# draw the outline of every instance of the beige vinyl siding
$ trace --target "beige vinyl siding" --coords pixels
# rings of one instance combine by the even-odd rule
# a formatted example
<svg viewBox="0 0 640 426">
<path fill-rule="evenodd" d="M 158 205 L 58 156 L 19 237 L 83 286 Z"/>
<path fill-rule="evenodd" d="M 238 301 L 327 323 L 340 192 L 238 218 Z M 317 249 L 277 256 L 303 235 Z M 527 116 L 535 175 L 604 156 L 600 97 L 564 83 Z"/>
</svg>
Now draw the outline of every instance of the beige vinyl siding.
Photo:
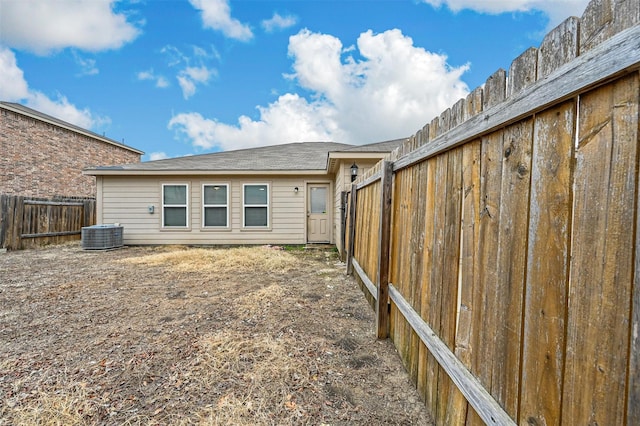
<svg viewBox="0 0 640 426">
<path fill-rule="evenodd" d="M 101 224 L 118 223 L 124 226 L 124 242 L 129 245 L 146 244 L 304 244 L 306 240 L 305 182 L 315 178 L 308 176 L 294 177 L 260 176 L 215 178 L 204 176 L 174 177 L 170 178 L 137 176 L 133 177 L 103 176 L 101 180 L 101 191 L 99 203 L 101 215 L 98 220 Z M 173 183 L 188 184 L 190 197 L 189 202 L 189 229 L 162 229 L 161 224 L 162 212 L 162 201 L 161 197 L 162 185 Z M 230 229 L 202 228 L 202 184 L 225 183 L 229 185 Z M 242 227 L 242 194 L 243 184 L 269 184 L 269 229 L 247 229 Z M 154 205 L 154 214 L 149 214 L 148 207 Z M 299 193 L 293 192 L 297 185 Z"/>
</svg>

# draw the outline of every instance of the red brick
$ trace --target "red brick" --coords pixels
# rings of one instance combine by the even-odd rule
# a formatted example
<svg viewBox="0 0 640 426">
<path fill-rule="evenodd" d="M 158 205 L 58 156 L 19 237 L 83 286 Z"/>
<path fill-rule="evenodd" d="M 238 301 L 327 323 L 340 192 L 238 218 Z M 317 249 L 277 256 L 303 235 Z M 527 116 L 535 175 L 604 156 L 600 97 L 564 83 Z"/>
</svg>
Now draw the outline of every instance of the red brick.
<svg viewBox="0 0 640 426">
<path fill-rule="evenodd" d="M 95 177 L 82 175 L 82 169 L 91 166 L 103 166 L 140 162 L 140 154 L 114 141 L 110 143 L 72 130 L 7 109 L 0 105 L 0 193 L 23 196 L 48 198 L 56 196 L 96 197 Z"/>
</svg>

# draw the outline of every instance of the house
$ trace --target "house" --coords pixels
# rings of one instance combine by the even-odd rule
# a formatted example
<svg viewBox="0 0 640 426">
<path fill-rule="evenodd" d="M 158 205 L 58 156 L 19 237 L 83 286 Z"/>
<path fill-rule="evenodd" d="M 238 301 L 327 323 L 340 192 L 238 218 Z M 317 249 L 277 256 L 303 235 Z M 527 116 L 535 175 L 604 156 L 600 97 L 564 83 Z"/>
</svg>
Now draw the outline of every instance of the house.
<svg viewBox="0 0 640 426">
<path fill-rule="evenodd" d="M 97 189 L 97 224 L 120 223 L 124 228 L 124 244 L 210 244 L 223 245 L 246 244 L 291 244 L 324 243 L 336 244 L 341 250 L 343 192 L 350 189 L 352 168 L 359 174 L 373 166 L 405 140 L 394 140 L 375 144 L 360 146 L 329 142 L 305 142 L 238 150 L 122 165 L 87 168 L 83 173 L 96 177 Z"/>
<path fill-rule="evenodd" d="M 42 198 L 63 197 L 96 197 L 95 179 L 90 176 L 83 175 L 82 169 L 94 165 L 118 164 L 139 162 L 143 152 L 108 138 L 19 104 L 7 102 L 0 102 L 0 190 L 0 194 Z"/>
</svg>

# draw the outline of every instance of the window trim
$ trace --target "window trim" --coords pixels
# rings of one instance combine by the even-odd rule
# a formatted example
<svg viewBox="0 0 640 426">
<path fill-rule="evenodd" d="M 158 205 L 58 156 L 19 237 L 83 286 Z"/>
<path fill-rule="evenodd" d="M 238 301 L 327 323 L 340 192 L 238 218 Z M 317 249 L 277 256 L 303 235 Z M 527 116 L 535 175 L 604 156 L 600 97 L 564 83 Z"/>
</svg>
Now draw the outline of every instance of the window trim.
<svg viewBox="0 0 640 426">
<path fill-rule="evenodd" d="M 270 184 L 265 182 L 258 182 L 254 183 L 243 183 L 242 188 L 242 229 L 251 230 L 265 230 L 271 229 L 271 193 Z M 267 226 L 246 226 L 246 207 L 267 207 Z M 266 204 L 247 204 L 245 201 L 245 188 L 248 186 L 266 186 L 267 196 Z"/>
<path fill-rule="evenodd" d="M 161 224 L 161 229 L 168 230 L 185 230 L 190 228 L 189 211 L 189 202 L 190 198 L 189 187 L 188 183 L 175 182 L 177 183 L 162 183 L 161 188 L 161 203 L 162 207 Z M 165 204 L 164 194 L 164 190 L 166 186 L 182 186 L 186 188 L 186 197 L 185 204 Z M 186 226 L 179 226 L 165 225 L 165 207 L 185 207 L 185 219 Z"/>
<path fill-rule="evenodd" d="M 201 197 L 202 213 L 201 228 L 207 230 L 225 230 L 230 229 L 230 187 L 229 183 L 202 183 Z M 222 186 L 226 187 L 226 202 L 224 205 L 214 204 L 205 204 L 205 187 L 210 186 Z M 222 207 L 223 205 L 226 209 L 226 225 L 223 226 L 207 225 L 205 223 L 206 214 L 205 213 L 207 207 Z"/>
</svg>

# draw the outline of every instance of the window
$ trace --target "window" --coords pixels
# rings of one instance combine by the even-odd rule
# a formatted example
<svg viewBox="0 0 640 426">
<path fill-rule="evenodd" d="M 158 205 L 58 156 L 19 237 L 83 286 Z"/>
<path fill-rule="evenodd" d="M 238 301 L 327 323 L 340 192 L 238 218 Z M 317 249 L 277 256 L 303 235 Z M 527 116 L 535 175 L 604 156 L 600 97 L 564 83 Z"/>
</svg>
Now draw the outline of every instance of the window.
<svg viewBox="0 0 640 426">
<path fill-rule="evenodd" d="M 228 185 L 224 184 L 208 184 L 203 186 L 203 227 L 228 227 Z"/>
<path fill-rule="evenodd" d="M 243 189 L 244 227 L 269 227 L 269 193 L 268 195 L 269 188 L 267 184 L 244 184 Z"/>
<path fill-rule="evenodd" d="M 326 187 L 316 186 L 310 188 L 310 212 L 315 214 L 320 213 L 326 213 L 327 189 Z"/>
<path fill-rule="evenodd" d="M 163 227 L 180 227 L 185 228 L 189 225 L 187 219 L 188 211 L 187 201 L 188 187 L 186 184 L 163 184 L 162 188 L 163 192 Z"/>
</svg>

